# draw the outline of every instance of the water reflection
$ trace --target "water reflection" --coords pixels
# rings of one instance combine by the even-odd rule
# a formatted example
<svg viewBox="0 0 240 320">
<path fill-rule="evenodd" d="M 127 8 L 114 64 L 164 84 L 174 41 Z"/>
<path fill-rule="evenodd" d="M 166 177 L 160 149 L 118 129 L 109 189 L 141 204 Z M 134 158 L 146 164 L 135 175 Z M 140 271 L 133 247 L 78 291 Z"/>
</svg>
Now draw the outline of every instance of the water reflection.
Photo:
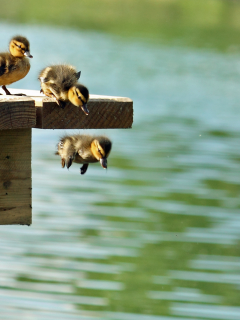
<svg viewBox="0 0 240 320">
<path fill-rule="evenodd" d="M 240 94 L 238 89 L 240 82 L 238 75 L 239 57 L 186 49 L 159 47 L 146 48 L 136 43 L 131 44 L 96 34 L 80 34 L 73 32 L 24 27 L 21 31 L 30 38 L 32 47 L 37 51 L 31 72 L 18 86 L 39 89 L 35 76 L 37 69 L 50 62 L 55 40 L 69 33 L 67 48 L 78 42 L 83 68 L 84 82 L 89 83 L 92 93 L 129 96 L 134 100 L 135 118 L 133 130 L 103 130 L 114 142 L 108 170 L 104 171 L 98 164 L 92 165 L 85 176 L 79 176 L 79 165 L 73 165 L 70 170 L 62 170 L 58 159 L 53 152 L 59 137 L 65 130 L 33 130 L 33 223 L 31 227 L 1 226 L 0 256 L 0 309 L 3 319 L 27 318 L 32 319 L 97 319 L 136 320 L 217 319 L 238 319 L 240 291 L 239 225 L 240 221 L 239 208 L 240 175 L 239 170 L 240 151 L 239 108 Z M 72 52 L 62 50 L 58 58 L 78 65 Z M 4 38 L 15 33 L 15 26 L 8 26 Z M 44 42 L 49 44 L 46 55 L 41 52 Z"/>
</svg>

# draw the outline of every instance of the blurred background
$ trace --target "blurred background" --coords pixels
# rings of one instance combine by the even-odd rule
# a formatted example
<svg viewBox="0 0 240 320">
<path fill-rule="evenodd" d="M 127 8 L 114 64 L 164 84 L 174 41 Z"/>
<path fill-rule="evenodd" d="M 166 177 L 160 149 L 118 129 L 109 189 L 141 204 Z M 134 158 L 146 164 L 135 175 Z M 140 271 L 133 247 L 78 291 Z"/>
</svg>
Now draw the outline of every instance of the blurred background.
<svg viewBox="0 0 240 320">
<path fill-rule="evenodd" d="M 62 135 L 79 131 L 33 129 L 32 140 L 33 221 L 32 227 L 20 226 L 0 226 L 0 319 L 48 320 L 52 319 L 121 320 L 192 320 L 215 319 L 233 320 L 240 319 L 240 147 L 240 2 L 231 0 L 100 0 L 43 0 L 39 2 L 27 0 L 0 0 L 0 37 L 1 51 L 7 50 L 10 38 L 17 33 L 29 38 L 32 56 L 30 73 L 22 80 L 9 87 L 40 90 L 37 77 L 40 70 L 52 63 L 70 63 L 82 71 L 81 80 L 93 94 L 123 96 L 131 98 L 134 102 L 134 121 L 132 130 L 81 130 L 80 133 L 99 133 L 108 135 L 113 140 L 113 148 L 109 158 L 107 171 L 98 164 L 91 165 L 84 176 L 79 175 L 79 165 L 75 164 L 68 170 L 61 168 L 60 159 L 54 155 L 57 142 Z"/>
</svg>

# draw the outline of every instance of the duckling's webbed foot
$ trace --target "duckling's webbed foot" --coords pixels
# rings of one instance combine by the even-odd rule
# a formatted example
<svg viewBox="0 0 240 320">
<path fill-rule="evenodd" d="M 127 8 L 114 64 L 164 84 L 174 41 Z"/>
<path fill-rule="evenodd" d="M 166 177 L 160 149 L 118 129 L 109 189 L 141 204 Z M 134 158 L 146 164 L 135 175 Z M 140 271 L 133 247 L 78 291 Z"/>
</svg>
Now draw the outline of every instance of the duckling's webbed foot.
<svg viewBox="0 0 240 320">
<path fill-rule="evenodd" d="M 67 169 L 69 169 L 73 162 L 75 158 L 76 154 L 75 152 L 71 152 L 69 149 L 68 155 L 65 160 L 65 162 Z"/>
<path fill-rule="evenodd" d="M 66 104 L 64 101 L 60 100 L 57 99 L 53 93 L 51 96 L 59 106 L 63 109 L 65 108 Z"/>
<path fill-rule="evenodd" d="M 5 85 L 4 86 L 3 84 L 2 89 L 5 91 L 6 95 L 11 95 L 11 94 L 8 89 L 7 89 Z"/>
<path fill-rule="evenodd" d="M 66 167 L 65 166 L 65 160 L 62 158 L 61 160 L 62 168 Z M 57 152 L 56 154 L 58 154 Z"/>
<path fill-rule="evenodd" d="M 48 97 L 53 98 L 58 105 L 61 106 L 60 103 L 60 102 L 53 93 L 50 93 L 46 91 L 43 91 L 41 88 L 40 93 L 42 92 Z"/>
<path fill-rule="evenodd" d="M 71 156 L 67 158 L 66 161 L 66 166 L 68 170 L 72 164 L 74 158 L 75 157 Z"/>
<path fill-rule="evenodd" d="M 2 88 L 5 92 L 7 96 L 8 95 L 22 96 L 26 96 L 26 94 L 21 93 L 15 94 L 11 94 L 8 89 L 7 89 L 5 85 L 3 85 Z"/>
<path fill-rule="evenodd" d="M 59 100 L 56 98 L 54 94 L 50 94 L 52 95 L 47 95 L 50 97 L 54 99 L 56 103 L 60 106 Z"/>
<path fill-rule="evenodd" d="M 81 175 L 85 174 L 88 168 L 88 165 L 90 164 L 83 164 L 83 165 L 80 169 L 80 171 Z"/>
<path fill-rule="evenodd" d="M 66 102 L 64 101 L 58 100 L 58 104 L 63 110 L 65 108 L 66 104 Z"/>
</svg>

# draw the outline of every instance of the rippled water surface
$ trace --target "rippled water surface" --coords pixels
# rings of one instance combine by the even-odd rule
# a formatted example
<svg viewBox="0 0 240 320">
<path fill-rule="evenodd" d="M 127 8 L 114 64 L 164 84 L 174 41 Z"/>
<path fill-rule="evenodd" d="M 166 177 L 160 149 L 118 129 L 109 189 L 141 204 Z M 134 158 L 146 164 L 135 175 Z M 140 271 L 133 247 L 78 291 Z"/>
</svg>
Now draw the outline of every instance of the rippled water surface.
<svg viewBox="0 0 240 320">
<path fill-rule="evenodd" d="M 28 76 L 11 87 L 39 89 L 37 78 L 39 70 L 51 63 L 71 63 L 82 71 L 81 81 L 95 94 L 126 96 L 134 100 L 134 128 L 127 130 L 89 130 L 80 132 L 107 134 L 113 141 L 108 170 L 104 171 L 98 163 L 90 166 L 85 176 L 79 175 L 79 165 L 75 164 L 68 171 L 61 168 L 60 159 L 53 154 L 59 137 L 67 130 L 33 130 L 32 146 L 33 194 L 33 223 L 31 227 L 15 226 L 1 226 L 0 247 L 0 319 L 35 319 L 39 320 L 62 319 L 163 320 L 192 319 L 240 319 L 240 95 L 240 56 L 179 47 L 147 46 L 140 43 L 130 42 L 96 33 L 80 33 L 70 30 L 61 30 L 39 27 L 2 25 L 0 37 L 2 51 L 12 35 L 19 33 L 26 35 L 30 40 L 33 57 L 31 70 Z"/>
</svg>

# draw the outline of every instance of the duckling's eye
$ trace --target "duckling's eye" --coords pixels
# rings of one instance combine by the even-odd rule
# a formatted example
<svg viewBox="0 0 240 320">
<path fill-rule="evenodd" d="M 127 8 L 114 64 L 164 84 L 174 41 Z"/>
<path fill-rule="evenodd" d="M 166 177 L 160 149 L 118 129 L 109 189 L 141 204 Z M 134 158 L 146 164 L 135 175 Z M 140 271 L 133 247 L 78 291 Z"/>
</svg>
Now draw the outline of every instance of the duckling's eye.
<svg viewBox="0 0 240 320">
<path fill-rule="evenodd" d="M 82 98 L 80 97 L 82 96 L 78 96 L 78 98 L 82 103 L 83 105 L 84 103 L 84 102 Z"/>
<path fill-rule="evenodd" d="M 19 46 L 17 43 L 14 43 L 15 45 L 16 46 L 21 49 L 22 49 L 20 44 Z"/>
<path fill-rule="evenodd" d="M 80 95 L 79 97 L 79 92 L 77 91 L 75 91 L 77 98 L 81 100 Z"/>
<path fill-rule="evenodd" d="M 98 147 L 98 151 L 102 157 L 103 157 L 103 156 L 99 148 Z"/>
</svg>

